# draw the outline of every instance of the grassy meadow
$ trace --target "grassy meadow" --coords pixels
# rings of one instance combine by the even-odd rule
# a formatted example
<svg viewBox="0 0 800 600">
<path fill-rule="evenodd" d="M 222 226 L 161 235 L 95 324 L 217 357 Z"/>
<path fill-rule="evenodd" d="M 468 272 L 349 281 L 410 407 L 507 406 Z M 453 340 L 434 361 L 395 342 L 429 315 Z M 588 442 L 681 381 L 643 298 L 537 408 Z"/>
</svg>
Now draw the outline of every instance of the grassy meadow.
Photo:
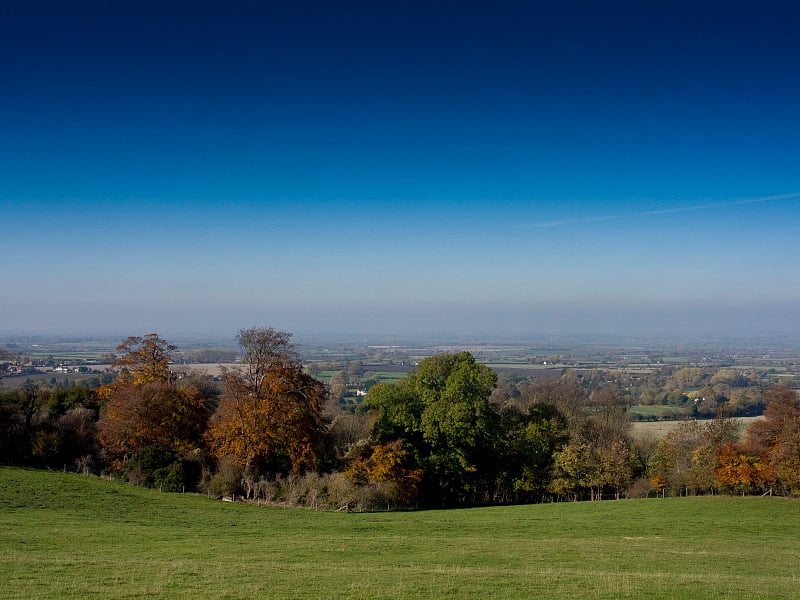
<svg viewBox="0 0 800 600">
<path fill-rule="evenodd" d="M 4 598 L 135 598 L 139 597 L 210 598 L 475 598 L 795 598 L 800 588 L 800 501 L 777 498 L 711 497 L 570 503 L 454 510 L 360 514 L 329 513 L 225 503 L 194 495 L 168 494 L 78 475 L 0 467 L 0 591 Z"/>
</svg>

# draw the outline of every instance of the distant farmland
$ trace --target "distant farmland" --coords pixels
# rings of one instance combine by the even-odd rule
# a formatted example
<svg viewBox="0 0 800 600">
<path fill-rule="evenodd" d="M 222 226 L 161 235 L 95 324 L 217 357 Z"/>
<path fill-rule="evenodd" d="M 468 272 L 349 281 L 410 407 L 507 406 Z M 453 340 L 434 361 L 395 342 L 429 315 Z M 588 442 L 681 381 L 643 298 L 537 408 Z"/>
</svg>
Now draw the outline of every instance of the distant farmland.
<svg viewBox="0 0 800 600">
<path fill-rule="evenodd" d="M 172 370 L 178 373 L 205 374 L 214 377 L 220 377 L 222 374 L 222 368 L 235 368 L 243 366 L 238 363 L 230 363 L 222 365 L 210 363 L 188 363 L 186 364 L 177 364 L 171 365 Z"/>
<path fill-rule="evenodd" d="M 681 425 L 686 420 L 670 420 L 667 421 L 632 422 L 631 431 L 634 437 L 640 439 L 660 439 Z M 762 415 L 757 417 L 747 417 L 737 418 L 736 420 L 741 422 L 742 426 L 742 436 L 751 422 L 765 418 Z M 705 420 L 697 420 L 705 424 Z"/>
</svg>

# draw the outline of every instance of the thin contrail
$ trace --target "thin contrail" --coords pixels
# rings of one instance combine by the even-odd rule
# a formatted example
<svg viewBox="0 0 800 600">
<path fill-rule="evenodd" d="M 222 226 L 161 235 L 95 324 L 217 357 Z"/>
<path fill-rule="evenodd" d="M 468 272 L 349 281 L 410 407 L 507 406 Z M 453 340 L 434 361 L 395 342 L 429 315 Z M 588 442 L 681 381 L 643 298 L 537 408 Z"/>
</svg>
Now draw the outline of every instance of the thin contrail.
<svg viewBox="0 0 800 600">
<path fill-rule="evenodd" d="M 679 213 L 689 212 L 742 205 L 763 203 L 796 198 L 800 198 L 800 192 L 787 194 L 770 196 L 765 197 L 726 202 L 656 210 L 639 212 L 640 213 L 609 215 L 603 216 L 568 219 L 530 224 L 530 227 L 537 228 L 549 228 L 567 225 L 625 219 Z"/>
</svg>

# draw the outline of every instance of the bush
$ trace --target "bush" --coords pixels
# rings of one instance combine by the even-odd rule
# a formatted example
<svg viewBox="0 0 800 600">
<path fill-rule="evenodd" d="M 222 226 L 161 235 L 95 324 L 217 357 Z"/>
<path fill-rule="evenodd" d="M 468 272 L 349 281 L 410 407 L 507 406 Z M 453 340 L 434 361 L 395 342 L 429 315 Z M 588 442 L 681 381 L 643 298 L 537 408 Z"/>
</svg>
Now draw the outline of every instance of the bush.
<svg viewBox="0 0 800 600">
<path fill-rule="evenodd" d="M 348 510 L 356 504 L 356 485 L 342 473 L 334 473 L 327 476 L 325 489 L 327 502 L 330 507 L 335 510 Z"/>
<path fill-rule="evenodd" d="M 181 462 L 175 462 L 166 467 L 158 470 L 153 474 L 154 483 L 153 487 L 156 487 L 162 491 L 169 492 L 183 492 L 187 486 L 187 475 L 185 471 L 184 466 Z"/>
<path fill-rule="evenodd" d="M 650 480 L 646 478 L 640 478 L 633 481 L 629 487 L 625 491 L 624 496 L 629 499 L 643 499 L 648 497 L 655 490 Z"/>
<path fill-rule="evenodd" d="M 167 451 L 155 446 L 149 446 L 132 455 L 125 467 L 125 476 L 131 484 L 160 489 L 167 492 L 180 492 L 196 489 L 196 484 L 200 476 L 200 465 L 196 462 L 183 460 L 173 452 Z"/>
<path fill-rule="evenodd" d="M 395 485 L 391 482 L 370 482 L 372 483 L 357 487 L 355 492 L 356 510 L 368 512 L 384 510 L 389 510 L 396 505 L 397 497 L 397 490 Z"/>
<path fill-rule="evenodd" d="M 393 484 L 382 482 L 359 485 L 355 484 L 343 474 L 337 472 L 329 474 L 308 473 L 302 476 L 295 476 L 268 478 L 262 477 L 254 487 L 254 499 L 274 503 L 279 503 L 292 507 L 303 507 L 319 510 L 348 510 L 363 511 L 382 510 L 396 505 L 396 488 Z"/>
<path fill-rule="evenodd" d="M 219 497 L 226 496 L 232 496 L 241 492 L 241 486 L 243 470 L 234 457 L 230 456 L 225 456 L 218 461 L 217 470 L 208 480 L 201 483 L 202 490 Z"/>
</svg>

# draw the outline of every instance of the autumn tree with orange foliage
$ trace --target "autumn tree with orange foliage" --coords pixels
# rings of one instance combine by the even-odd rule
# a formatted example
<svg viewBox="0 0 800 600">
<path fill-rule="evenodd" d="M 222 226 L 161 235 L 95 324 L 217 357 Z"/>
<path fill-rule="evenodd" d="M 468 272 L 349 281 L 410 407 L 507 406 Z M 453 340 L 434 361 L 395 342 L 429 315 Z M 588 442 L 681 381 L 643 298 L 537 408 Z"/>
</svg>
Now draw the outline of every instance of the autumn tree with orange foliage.
<svg viewBox="0 0 800 600">
<path fill-rule="evenodd" d="M 377 444 L 365 447 L 353 457 L 348 468 L 345 472 L 345 476 L 356 484 L 365 485 L 373 483 L 388 483 L 394 487 L 395 500 L 402 505 L 408 506 L 414 504 L 418 498 L 419 488 L 423 475 L 423 469 L 408 468 L 409 458 L 409 452 L 405 447 L 402 440 L 396 440 L 383 444 Z"/>
<path fill-rule="evenodd" d="M 231 457 L 244 469 L 273 473 L 300 473 L 318 468 L 327 436 L 322 414 L 326 396 L 324 385 L 304 372 L 290 341 L 291 334 L 270 328 L 253 328 L 239 331 L 237 339 L 244 352 L 244 360 L 241 368 L 224 369 L 225 389 L 218 408 L 212 419 L 206 436 L 212 452 L 217 458 Z"/>
<path fill-rule="evenodd" d="M 118 385 L 107 401 L 99 423 L 98 440 L 113 456 L 124 457 L 149 446 L 154 446 L 180 454 L 192 451 L 202 445 L 202 437 L 208 418 L 208 405 L 195 387 L 179 387 L 167 381 L 155 381 L 139 384 Z"/>
<path fill-rule="evenodd" d="M 753 422 L 748 429 L 746 443 L 748 453 L 759 456 L 764 465 L 760 474 L 762 481 L 762 487 L 774 488 L 778 493 L 800 495 L 800 398 L 797 393 L 786 385 L 776 385 L 764 391 L 762 398 L 765 405 L 764 419 Z"/>
<path fill-rule="evenodd" d="M 795 391 L 784 385 L 776 385 L 766 389 L 762 395 L 762 401 L 765 405 L 764 419 L 753 422 L 748 429 L 747 436 L 747 443 L 750 450 L 754 452 L 765 452 L 778 443 L 783 429 L 793 421 L 800 418 L 800 399 Z"/>
<path fill-rule="evenodd" d="M 129 336 L 116 349 L 124 353 L 117 357 L 115 364 L 119 372 L 117 380 L 120 384 L 132 384 L 136 385 L 158 381 L 170 381 L 175 378 L 169 367 L 171 358 L 177 347 L 160 338 L 157 333 L 150 333 L 143 337 Z"/>
<path fill-rule="evenodd" d="M 734 445 L 729 443 L 717 449 L 715 453 L 717 458 L 718 464 L 715 470 L 715 475 L 720 484 L 725 488 L 745 494 L 759 479 L 758 473 L 759 467 L 757 458 L 743 453 Z"/>
<path fill-rule="evenodd" d="M 201 448 L 210 411 L 209 403 L 196 387 L 189 385 L 179 386 L 169 367 L 170 356 L 177 348 L 154 333 L 142 337 L 130 336 L 117 347 L 125 352 L 115 361 L 121 372 L 115 382 L 98 390 L 98 396 L 104 401 L 98 426 L 98 440 L 112 458 L 112 465 L 117 470 L 122 471 L 130 457 L 145 450 L 166 465 Z"/>
</svg>

